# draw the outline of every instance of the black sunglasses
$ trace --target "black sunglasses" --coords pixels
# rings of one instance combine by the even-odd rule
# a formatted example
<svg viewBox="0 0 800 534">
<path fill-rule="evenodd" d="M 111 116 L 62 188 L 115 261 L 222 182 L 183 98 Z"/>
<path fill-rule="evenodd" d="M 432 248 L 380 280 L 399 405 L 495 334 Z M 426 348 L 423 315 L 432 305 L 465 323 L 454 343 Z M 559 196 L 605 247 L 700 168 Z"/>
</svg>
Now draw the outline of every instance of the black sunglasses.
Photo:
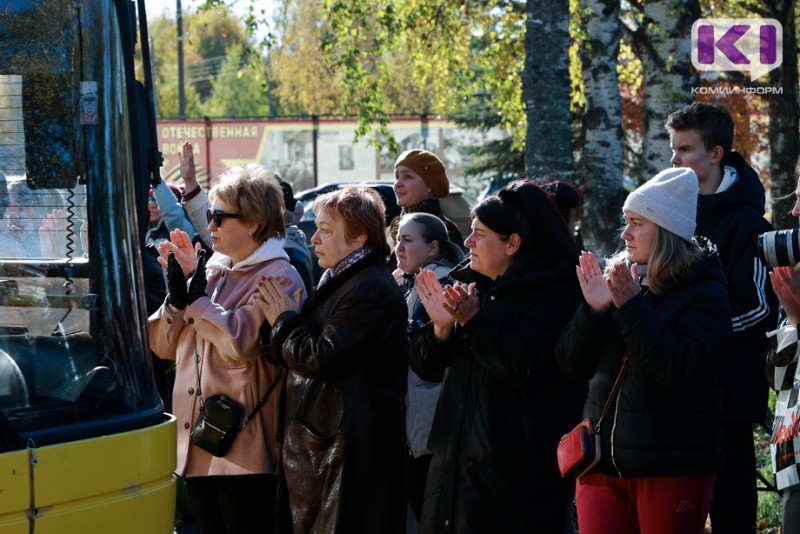
<svg viewBox="0 0 800 534">
<path fill-rule="evenodd" d="M 215 226 L 221 227 L 223 219 L 233 218 L 231 219 L 241 218 L 240 214 L 232 213 L 226 213 L 218 209 L 212 210 L 207 210 L 206 214 L 208 223 L 214 222 Z"/>
</svg>

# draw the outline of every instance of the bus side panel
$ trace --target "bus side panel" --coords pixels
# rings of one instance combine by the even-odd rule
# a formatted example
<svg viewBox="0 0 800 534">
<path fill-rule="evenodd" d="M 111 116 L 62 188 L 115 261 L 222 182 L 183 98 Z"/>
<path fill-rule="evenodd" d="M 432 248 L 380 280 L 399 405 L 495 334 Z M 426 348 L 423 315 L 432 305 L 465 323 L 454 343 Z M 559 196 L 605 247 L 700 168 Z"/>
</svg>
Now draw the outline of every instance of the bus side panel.
<svg viewBox="0 0 800 534">
<path fill-rule="evenodd" d="M 170 416 L 167 420 L 155 426 L 117 434 L 37 448 L 33 452 L 36 458 L 34 466 L 35 530 L 36 534 L 76 532 L 154 533 L 172 533 L 174 521 L 176 492 L 176 480 L 173 474 L 176 464 L 176 433 L 174 417 Z M 28 477 L 18 477 L 19 488 L 13 488 L 11 494 L 25 493 L 23 483 L 28 481 Z M 30 490 L 26 490 L 28 497 L 22 509 L 29 509 Z M 27 460 L 28 451 L 24 451 L 23 460 Z"/>
<path fill-rule="evenodd" d="M 28 451 L 17 451 L 0 454 L 0 533 L 5 534 L 29 534 L 29 526 L 27 515 L 31 497 L 30 490 L 30 479 L 28 457 Z"/>
<path fill-rule="evenodd" d="M 40 508 L 36 518 L 34 532 L 40 534 L 93 533 L 136 534 L 170 534 L 174 531 L 176 487 L 174 476 L 170 475 L 169 479 L 156 484 L 137 488 L 134 493 L 119 492 L 114 495 L 106 495 L 46 508 Z"/>
<path fill-rule="evenodd" d="M 167 420 L 151 427 L 89 439 L 42 447 L 36 450 L 37 460 L 34 471 L 35 483 L 34 487 L 36 507 L 41 508 L 115 492 L 135 495 L 138 488 L 146 484 L 169 479 L 176 467 L 176 433 L 174 416 Z"/>
</svg>

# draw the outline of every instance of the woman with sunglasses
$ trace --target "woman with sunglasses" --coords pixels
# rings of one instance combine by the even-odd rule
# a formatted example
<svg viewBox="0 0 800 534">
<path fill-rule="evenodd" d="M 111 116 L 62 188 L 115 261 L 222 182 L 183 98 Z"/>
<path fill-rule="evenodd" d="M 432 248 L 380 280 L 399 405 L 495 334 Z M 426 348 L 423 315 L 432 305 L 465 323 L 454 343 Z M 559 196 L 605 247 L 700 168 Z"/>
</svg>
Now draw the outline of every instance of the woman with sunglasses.
<svg viewBox="0 0 800 534">
<path fill-rule="evenodd" d="M 266 276 L 302 302 L 305 298 L 302 281 L 283 250 L 285 231 L 280 187 L 271 174 L 258 164 L 231 168 L 209 192 L 208 228 L 214 252 L 207 261 L 199 244 L 193 247 L 188 234 L 178 231 L 171 232 L 171 240 L 160 245 L 161 261 L 168 269 L 168 295 L 160 309 L 149 318 L 151 349 L 162 358 L 176 361 L 176 375 L 173 396 L 173 409 L 178 422 L 177 474 L 185 476 L 190 504 L 203 533 L 234 533 L 273 532 L 274 521 L 275 471 L 279 447 L 277 440 L 280 387 L 275 390 L 235 438 L 229 451 L 223 456 L 215 456 L 194 444 L 189 438 L 204 402 L 213 394 L 220 394 L 242 406 L 248 416 L 279 376 L 277 368 L 261 357 L 258 332 L 264 323 L 264 315 L 255 303 L 255 284 Z"/>
<path fill-rule="evenodd" d="M 449 273 L 456 283 L 442 287 L 434 271 L 424 268 L 416 278 L 416 291 L 432 322 L 412 336 L 410 353 L 412 369 L 424 380 L 444 380 L 428 443 L 433 454 L 428 475 L 421 521 L 421 532 L 483 533 L 487 532 L 540 533 L 563 533 L 571 496 L 571 482 L 561 479 L 556 460 L 556 448 L 560 437 L 579 421 L 586 390 L 584 383 L 570 383 L 559 370 L 553 349 L 563 328 L 567 325 L 580 301 L 580 290 L 573 271 L 579 254 L 566 223 L 552 195 L 531 180 L 518 180 L 477 204 L 472 210 L 472 231 L 465 241 L 470 255 Z M 569 206 L 577 206 L 578 192 L 565 184 L 557 195 L 573 195 Z"/>
</svg>

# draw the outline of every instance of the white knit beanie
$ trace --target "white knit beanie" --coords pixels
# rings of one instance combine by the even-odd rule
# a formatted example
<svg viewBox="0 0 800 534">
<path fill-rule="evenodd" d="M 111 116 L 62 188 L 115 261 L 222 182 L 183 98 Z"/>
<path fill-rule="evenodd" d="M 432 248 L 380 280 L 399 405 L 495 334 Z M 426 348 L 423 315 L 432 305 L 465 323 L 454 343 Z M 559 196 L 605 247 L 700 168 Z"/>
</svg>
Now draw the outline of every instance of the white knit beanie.
<svg viewBox="0 0 800 534">
<path fill-rule="evenodd" d="M 693 170 L 689 168 L 669 168 L 660 172 L 647 182 L 628 195 L 623 207 L 623 211 L 630 211 L 638 214 L 687 241 L 691 242 L 696 226 L 697 197 L 699 192 L 697 177 Z"/>
</svg>

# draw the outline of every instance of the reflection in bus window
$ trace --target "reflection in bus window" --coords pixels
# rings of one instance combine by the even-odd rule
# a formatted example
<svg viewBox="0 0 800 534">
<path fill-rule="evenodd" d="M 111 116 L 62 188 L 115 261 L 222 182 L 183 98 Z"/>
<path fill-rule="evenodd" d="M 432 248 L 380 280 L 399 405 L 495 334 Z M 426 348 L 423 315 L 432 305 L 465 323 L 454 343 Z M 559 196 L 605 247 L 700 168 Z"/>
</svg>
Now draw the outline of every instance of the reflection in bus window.
<svg viewBox="0 0 800 534">
<path fill-rule="evenodd" d="M 134 191 L 130 130 L 119 27 L 101 22 L 114 10 L 107 0 L 40 0 L 34 3 L 20 0 L 5 6 L 0 22 L 0 119 L 3 126 L 3 149 L 0 153 L 0 411 L 24 441 L 30 439 L 41 445 L 148 426 L 161 421 L 163 408 L 152 381 L 142 293 L 134 283 L 141 272 L 134 197 L 126 192 Z M 93 108 L 82 107 L 82 87 L 91 92 Z M 45 53 L 31 54 L 31 35 Z"/>
</svg>

